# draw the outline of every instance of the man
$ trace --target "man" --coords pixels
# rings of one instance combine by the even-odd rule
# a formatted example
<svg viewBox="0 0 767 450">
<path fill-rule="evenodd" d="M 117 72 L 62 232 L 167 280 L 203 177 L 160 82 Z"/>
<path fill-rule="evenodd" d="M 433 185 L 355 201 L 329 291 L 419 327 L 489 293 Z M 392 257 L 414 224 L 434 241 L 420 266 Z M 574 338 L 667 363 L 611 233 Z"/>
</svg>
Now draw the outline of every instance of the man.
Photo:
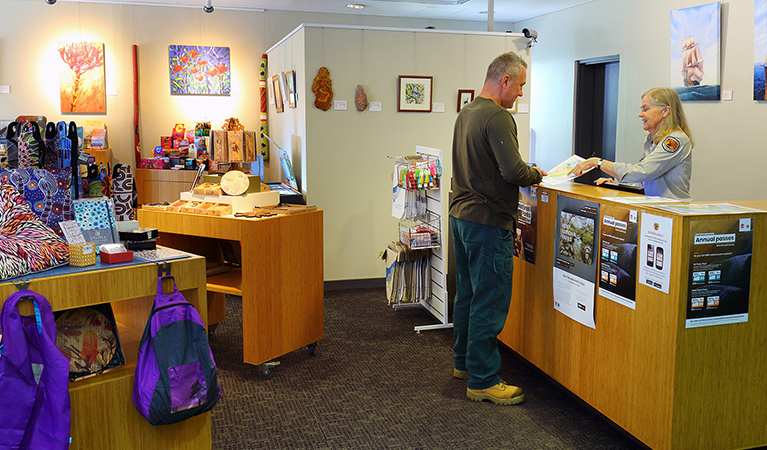
<svg viewBox="0 0 767 450">
<path fill-rule="evenodd" d="M 500 364 L 497 337 L 505 322 L 510 304 L 513 263 L 513 252 L 517 215 L 519 187 L 537 184 L 547 172 L 526 165 L 519 155 L 516 124 L 512 115 L 507 111 L 522 94 L 522 88 L 526 82 L 526 62 L 512 51 L 499 56 L 489 65 L 482 91 L 474 101 L 462 109 L 455 123 L 452 152 L 454 197 L 450 206 L 450 223 L 454 244 L 457 280 L 457 290 L 454 300 L 454 377 L 468 380 L 467 397 L 477 401 L 488 400 L 501 405 L 517 404 L 524 400 L 523 389 L 504 383 L 498 375 Z"/>
</svg>

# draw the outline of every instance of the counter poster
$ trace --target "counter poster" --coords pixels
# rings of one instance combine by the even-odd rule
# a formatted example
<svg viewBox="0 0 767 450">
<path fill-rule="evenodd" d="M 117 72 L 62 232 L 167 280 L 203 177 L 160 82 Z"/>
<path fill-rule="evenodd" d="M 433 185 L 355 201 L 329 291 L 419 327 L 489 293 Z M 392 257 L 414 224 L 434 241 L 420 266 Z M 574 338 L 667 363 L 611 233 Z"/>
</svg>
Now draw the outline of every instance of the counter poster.
<svg viewBox="0 0 767 450">
<path fill-rule="evenodd" d="M 752 218 L 735 218 L 722 220 L 696 220 L 690 222 L 690 247 L 689 288 L 686 318 L 686 328 L 700 327 L 724 324 L 748 322 L 748 315 L 751 273 L 751 262 L 753 238 Z"/>
<path fill-rule="evenodd" d="M 536 229 L 537 223 L 537 192 L 538 188 L 534 186 L 519 188 L 518 215 L 514 247 L 514 256 L 519 257 L 532 264 L 535 264 Z"/>
<path fill-rule="evenodd" d="M 600 239 L 599 295 L 632 309 L 636 309 L 636 288 L 638 232 L 639 228 L 638 211 L 611 204 L 602 204 L 602 223 Z"/>
<path fill-rule="evenodd" d="M 668 294 L 670 281 L 670 270 L 672 258 L 671 248 L 673 229 L 673 219 L 643 212 L 641 218 L 639 254 L 638 252 L 639 266 L 638 279 L 640 283 Z"/>
<path fill-rule="evenodd" d="M 558 194 L 557 199 L 557 223 L 555 227 L 555 246 L 553 266 L 553 287 L 554 309 L 588 327 L 595 328 L 594 308 L 596 270 L 597 265 L 595 259 L 596 239 L 599 232 L 599 203 L 582 200 Z"/>
</svg>

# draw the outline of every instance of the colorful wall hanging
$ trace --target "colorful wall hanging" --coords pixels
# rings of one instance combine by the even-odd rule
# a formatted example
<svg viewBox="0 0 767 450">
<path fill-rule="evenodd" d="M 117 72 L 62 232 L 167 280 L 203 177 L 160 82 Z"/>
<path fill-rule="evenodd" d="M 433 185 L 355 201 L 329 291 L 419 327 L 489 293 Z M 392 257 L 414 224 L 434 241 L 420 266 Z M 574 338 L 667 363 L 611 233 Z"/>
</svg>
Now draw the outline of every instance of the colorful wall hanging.
<svg viewBox="0 0 767 450">
<path fill-rule="evenodd" d="M 260 78 L 259 84 L 260 88 L 260 147 L 259 151 L 263 156 L 265 161 L 269 159 L 269 148 L 267 139 L 265 135 L 267 134 L 267 112 L 268 108 L 267 101 L 267 88 L 266 84 L 267 62 L 267 54 L 262 54 L 259 74 Z"/>
<path fill-rule="evenodd" d="M 57 47 L 61 62 L 59 71 L 60 85 L 60 95 L 61 113 L 106 113 L 106 90 L 104 64 L 104 44 L 91 42 L 73 42 L 69 43 L 59 42 Z"/>
<path fill-rule="evenodd" d="M 332 82 L 329 76 L 329 70 L 325 67 L 321 67 L 318 72 L 313 82 L 312 90 L 316 97 L 314 103 L 315 107 L 324 111 L 329 110 L 332 104 L 333 95 Z"/>
<path fill-rule="evenodd" d="M 231 76 L 230 49 L 226 47 L 220 47 L 169 45 L 169 54 L 170 87 L 172 95 L 231 95 Z"/>
</svg>

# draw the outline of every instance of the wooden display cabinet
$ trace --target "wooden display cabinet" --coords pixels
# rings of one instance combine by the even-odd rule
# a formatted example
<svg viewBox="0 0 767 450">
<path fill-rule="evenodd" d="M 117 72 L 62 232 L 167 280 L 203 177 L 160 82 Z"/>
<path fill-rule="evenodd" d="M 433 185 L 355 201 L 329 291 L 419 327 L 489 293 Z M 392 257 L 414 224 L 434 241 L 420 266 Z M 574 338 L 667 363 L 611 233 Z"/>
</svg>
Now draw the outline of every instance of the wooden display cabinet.
<svg viewBox="0 0 767 450">
<path fill-rule="evenodd" d="M 227 217 L 138 209 L 138 220 L 142 227 L 159 228 L 161 245 L 201 254 L 220 265 L 229 262 L 228 271 L 207 278 L 210 324 L 224 320 L 224 295 L 228 294 L 242 296 L 243 362 L 260 366 L 261 375 L 268 379 L 272 371 L 264 363 L 307 345 L 312 353 L 316 343 L 324 336 L 323 210 L 256 219 Z M 231 247 L 231 257 L 226 257 L 220 246 Z"/>
<path fill-rule="evenodd" d="M 169 449 L 200 450 L 211 448 L 211 413 L 207 412 L 176 424 L 153 426 L 136 410 L 132 398 L 134 377 L 140 341 L 157 291 L 158 264 L 148 263 L 106 269 L 57 275 L 57 268 L 29 279 L 29 289 L 43 295 L 50 303 L 54 311 L 110 302 L 115 315 L 126 364 L 99 375 L 70 383 L 72 449 L 150 449 L 165 450 Z M 175 260 L 169 264 L 179 290 L 189 302 L 195 306 L 206 324 L 206 289 L 204 273 L 205 259 L 195 255 L 190 258 Z M 0 283 L 0 295 L 3 301 L 18 288 L 9 280 Z M 34 315 L 31 301 L 25 301 L 18 306 L 23 315 Z"/>
</svg>

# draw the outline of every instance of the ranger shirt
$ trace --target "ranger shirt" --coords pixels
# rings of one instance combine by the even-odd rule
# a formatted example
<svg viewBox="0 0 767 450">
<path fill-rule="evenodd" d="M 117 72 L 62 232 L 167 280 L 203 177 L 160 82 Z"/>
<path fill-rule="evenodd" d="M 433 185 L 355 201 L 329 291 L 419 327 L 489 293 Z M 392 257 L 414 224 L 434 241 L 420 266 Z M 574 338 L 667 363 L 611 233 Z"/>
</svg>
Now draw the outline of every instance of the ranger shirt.
<svg viewBox="0 0 767 450">
<path fill-rule="evenodd" d="M 517 218 L 519 186 L 527 186 L 540 183 L 542 176 L 538 170 L 527 165 L 522 159 L 518 150 L 517 129 L 515 121 L 510 113 L 490 99 L 479 97 L 462 109 L 455 123 L 452 152 L 453 176 L 452 180 L 453 198 L 451 202 L 449 214 L 459 219 L 514 231 Z"/>
<path fill-rule="evenodd" d="M 684 201 L 693 201 L 689 192 L 692 167 L 692 145 L 687 135 L 681 131 L 674 131 L 663 137 L 658 144 L 653 144 L 653 136 L 648 134 L 647 140 L 644 144 L 643 155 L 638 164 L 614 163 L 614 170 L 617 176 L 617 181 L 630 183 L 641 182 L 646 195 L 677 199 Z"/>
</svg>

